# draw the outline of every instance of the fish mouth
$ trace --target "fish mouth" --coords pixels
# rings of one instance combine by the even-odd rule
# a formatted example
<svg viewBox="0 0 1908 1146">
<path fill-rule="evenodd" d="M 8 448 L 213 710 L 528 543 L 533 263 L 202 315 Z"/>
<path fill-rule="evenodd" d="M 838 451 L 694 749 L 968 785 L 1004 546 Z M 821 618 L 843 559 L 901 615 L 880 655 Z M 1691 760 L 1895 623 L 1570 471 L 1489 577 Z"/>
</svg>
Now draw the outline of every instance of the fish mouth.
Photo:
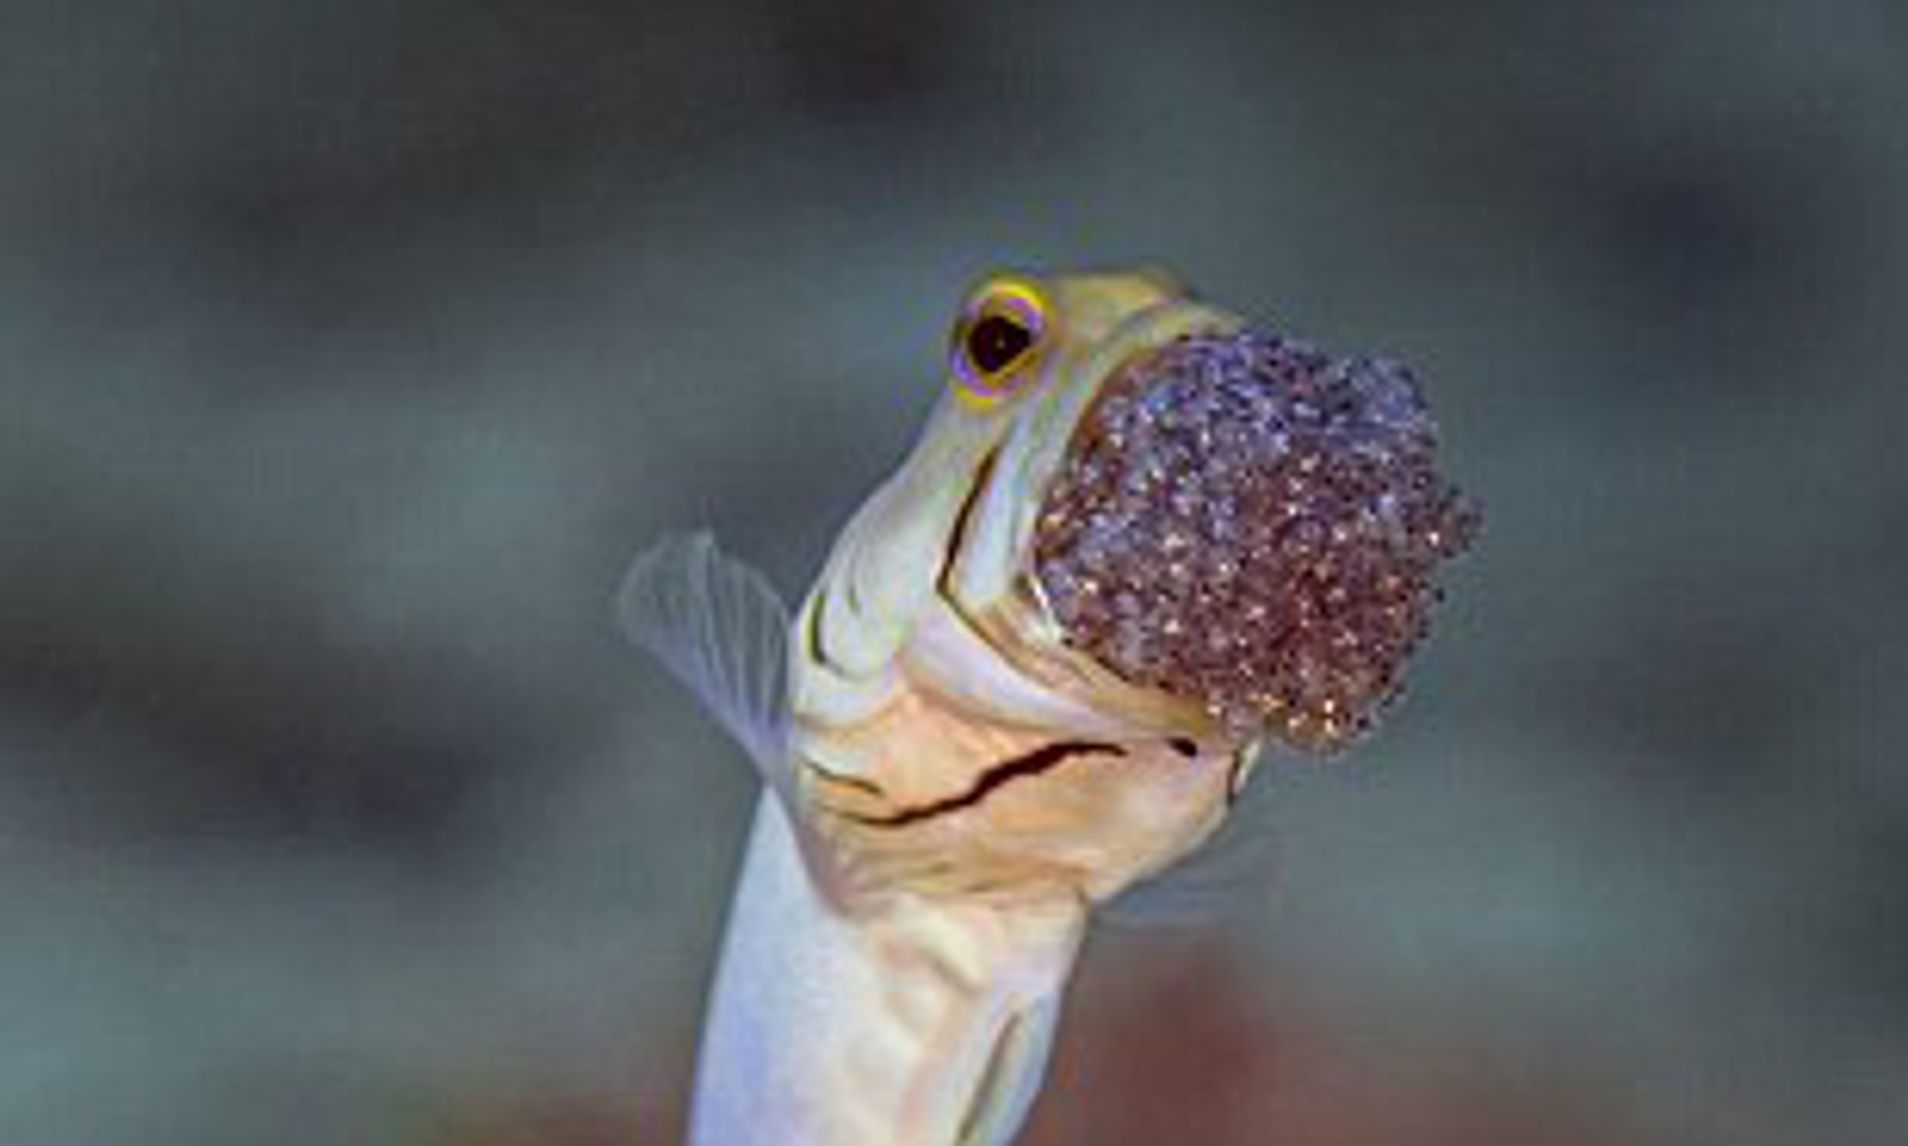
<svg viewBox="0 0 1908 1146">
<path fill-rule="evenodd" d="M 1405 664 L 1427 631 L 1442 566 L 1470 546 L 1482 518 L 1437 469 L 1437 430 L 1414 374 L 1400 363 L 1374 358 L 1332 358 L 1302 343 L 1242 329 L 1186 335 L 1126 360 L 1110 374 L 1076 424 L 1035 519 L 1031 551 L 1032 575 L 1066 645 L 1128 683 L 1199 703 L 1241 742 L 1269 735 L 1304 750 L 1330 752 L 1354 740 L 1400 691 Z"/>
</svg>

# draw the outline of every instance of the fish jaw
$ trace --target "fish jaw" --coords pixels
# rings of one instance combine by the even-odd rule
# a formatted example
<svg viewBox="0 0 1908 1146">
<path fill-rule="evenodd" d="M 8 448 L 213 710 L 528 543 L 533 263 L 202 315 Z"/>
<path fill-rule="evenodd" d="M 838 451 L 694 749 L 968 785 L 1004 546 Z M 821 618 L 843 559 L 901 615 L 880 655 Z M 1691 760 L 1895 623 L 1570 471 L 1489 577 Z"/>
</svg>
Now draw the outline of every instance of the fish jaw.
<svg viewBox="0 0 1908 1146">
<path fill-rule="evenodd" d="M 969 648 L 979 638 L 965 620 L 942 606 L 925 615 L 894 673 L 887 702 L 862 721 L 820 729 L 805 724 L 797 730 L 798 758 L 810 821 L 840 859 L 846 898 L 859 905 L 882 903 L 898 892 L 1015 905 L 1055 901 L 1102 902 L 1191 851 L 1222 822 L 1247 763 L 1245 749 L 1212 749 L 1109 709 L 1089 708 L 1069 694 L 1019 674 L 991 650 Z M 956 662 L 971 666 L 967 675 L 949 671 Z"/>
</svg>

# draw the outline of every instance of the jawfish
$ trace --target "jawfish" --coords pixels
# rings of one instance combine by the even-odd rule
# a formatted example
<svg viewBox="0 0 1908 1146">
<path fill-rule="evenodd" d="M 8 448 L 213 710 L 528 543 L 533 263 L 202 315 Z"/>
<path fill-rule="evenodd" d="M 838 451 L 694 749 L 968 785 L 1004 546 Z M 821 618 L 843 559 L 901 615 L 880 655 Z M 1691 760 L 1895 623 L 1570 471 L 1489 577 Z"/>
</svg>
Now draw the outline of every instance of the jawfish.
<svg viewBox="0 0 1908 1146">
<path fill-rule="evenodd" d="M 847 522 L 813 587 L 792 617 L 765 579 L 701 534 L 662 542 L 636 559 L 620 600 L 624 624 L 737 735 L 764 778 L 699 1048 L 690 1137 L 698 1146 L 1001 1143 L 1016 1134 L 1040 1085 L 1062 994 L 1095 909 L 1196 850 L 1220 825 L 1265 746 L 1334 752 L 1357 739 L 1394 695 L 1438 599 L 1441 567 L 1471 543 L 1480 515 L 1437 469 L 1437 433 L 1414 373 L 1385 358 L 1334 358 L 1201 301 L 1163 270 L 1048 276 L 996 273 L 968 292 L 953 321 L 942 397 L 909 457 Z"/>
</svg>

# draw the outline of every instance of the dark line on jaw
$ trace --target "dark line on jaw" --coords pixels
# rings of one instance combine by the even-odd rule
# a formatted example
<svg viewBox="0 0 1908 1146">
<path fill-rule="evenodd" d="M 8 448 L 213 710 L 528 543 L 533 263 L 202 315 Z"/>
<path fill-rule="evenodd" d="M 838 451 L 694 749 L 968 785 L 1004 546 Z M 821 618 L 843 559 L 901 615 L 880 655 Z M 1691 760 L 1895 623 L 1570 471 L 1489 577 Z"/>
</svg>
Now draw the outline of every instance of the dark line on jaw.
<svg viewBox="0 0 1908 1146">
<path fill-rule="evenodd" d="M 993 765 L 986 769 L 966 791 L 924 804 L 876 817 L 852 816 L 847 817 L 869 827 L 890 828 L 905 826 L 974 806 L 995 790 L 1015 780 L 1045 773 L 1075 756 L 1092 755 L 1126 755 L 1126 750 L 1115 744 L 1091 741 L 1062 741 L 1049 744 Z"/>
<path fill-rule="evenodd" d="M 818 665 L 825 668 L 834 668 L 825 646 L 823 636 L 823 620 L 828 599 L 826 580 L 816 589 L 816 597 L 808 613 L 803 642 L 810 657 Z"/>
<path fill-rule="evenodd" d="M 950 599 L 947 592 L 954 565 L 964 544 L 975 509 L 990 480 L 1002 447 L 996 444 L 984 457 L 974 473 L 971 485 L 958 511 L 951 528 L 936 582 L 937 590 L 942 597 Z"/>
<path fill-rule="evenodd" d="M 886 793 L 877 783 L 862 777 L 839 773 L 823 767 L 809 760 L 803 759 L 801 764 L 825 783 L 833 784 L 861 791 L 878 798 L 887 799 Z"/>
</svg>

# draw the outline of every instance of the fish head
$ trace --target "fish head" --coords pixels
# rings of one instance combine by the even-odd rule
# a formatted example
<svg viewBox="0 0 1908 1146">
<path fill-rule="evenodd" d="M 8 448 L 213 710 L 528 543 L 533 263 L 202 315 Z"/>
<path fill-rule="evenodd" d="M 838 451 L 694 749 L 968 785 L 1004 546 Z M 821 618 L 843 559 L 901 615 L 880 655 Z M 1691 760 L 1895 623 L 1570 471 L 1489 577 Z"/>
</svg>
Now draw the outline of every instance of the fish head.
<svg viewBox="0 0 1908 1146">
<path fill-rule="evenodd" d="M 849 523 L 795 623 L 791 660 L 798 753 L 811 818 L 840 848 L 891 887 L 964 894 L 1109 896 L 1194 849 L 1221 821 L 1264 740 L 1329 752 L 1351 741 L 1396 691 L 1402 665 L 1426 626 L 1438 566 L 1467 544 L 1476 515 L 1435 470 L 1435 432 L 1410 371 L 1379 359 L 1338 360 L 1251 327 L 1161 270 L 1040 277 L 1013 272 L 986 277 L 964 297 L 951 328 L 944 393 L 913 453 Z"/>
</svg>

